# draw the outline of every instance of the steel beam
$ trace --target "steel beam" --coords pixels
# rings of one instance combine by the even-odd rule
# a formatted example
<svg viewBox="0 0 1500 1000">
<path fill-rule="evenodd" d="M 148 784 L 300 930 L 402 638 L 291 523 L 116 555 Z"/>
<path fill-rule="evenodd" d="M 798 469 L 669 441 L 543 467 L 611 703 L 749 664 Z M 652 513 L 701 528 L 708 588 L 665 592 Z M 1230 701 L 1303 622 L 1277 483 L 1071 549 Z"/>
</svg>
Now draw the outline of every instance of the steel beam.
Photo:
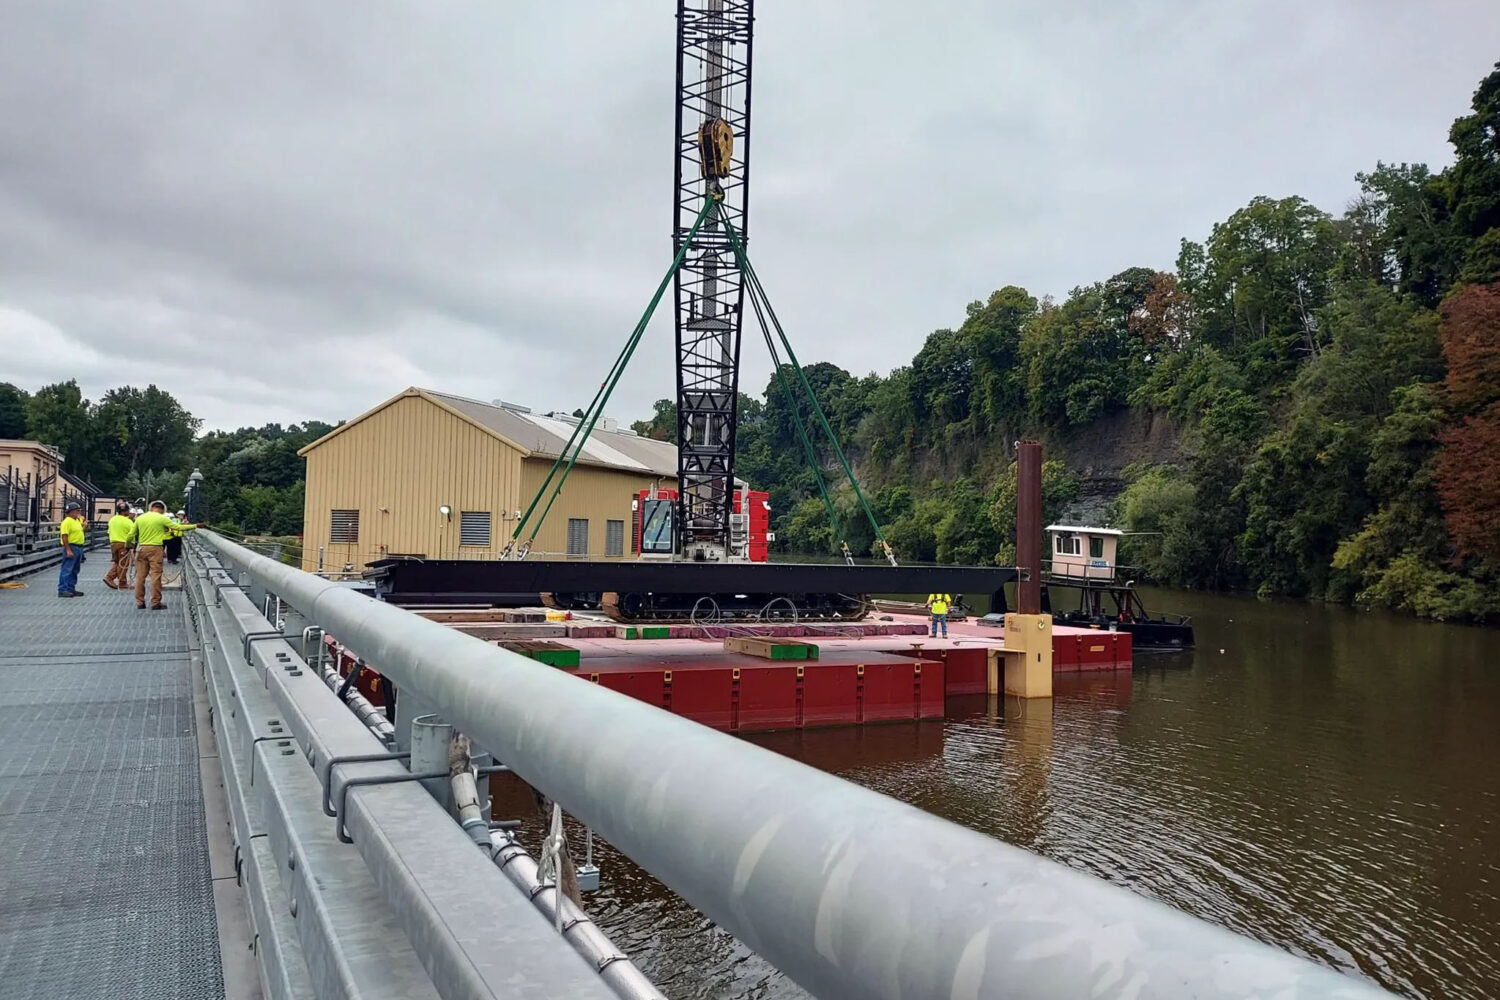
<svg viewBox="0 0 1500 1000">
<path fill-rule="evenodd" d="M 593 562 L 573 561 L 389 560 L 373 563 L 368 573 L 381 593 L 393 601 L 494 599 L 508 595 L 547 592 L 757 593 L 774 594 L 839 593 L 845 594 L 982 593 L 989 597 L 1017 576 L 1011 567 L 979 567 L 742 563 Z"/>
<path fill-rule="evenodd" d="M 270 560 L 207 531 L 200 540 L 249 573 L 404 688 L 414 690 L 458 728 L 815 995 L 826 998 L 1131 996 L 1141 998 L 1337 997 L 1346 1000 L 1387 995 L 1371 986 L 788 759 Z"/>
</svg>

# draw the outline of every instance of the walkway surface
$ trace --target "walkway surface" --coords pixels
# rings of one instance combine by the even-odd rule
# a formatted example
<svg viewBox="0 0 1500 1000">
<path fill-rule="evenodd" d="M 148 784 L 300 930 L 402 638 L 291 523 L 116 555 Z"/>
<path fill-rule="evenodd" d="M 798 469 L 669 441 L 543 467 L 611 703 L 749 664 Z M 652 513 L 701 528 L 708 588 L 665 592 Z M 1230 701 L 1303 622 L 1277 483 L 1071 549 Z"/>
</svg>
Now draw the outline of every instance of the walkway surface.
<svg viewBox="0 0 1500 1000">
<path fill-rule="evenodd" d="M 131 593 L 109 591 L 96 579 L 104 567 L 96 554 L 84 568 L 81 598 L 66 600 L 55 597 L 55 570 L 26 577 L 27 589 L 0 590 L 0 998 L 205 998 L 224 995 L 210 870 L 189 659 L 189 631 L 180 591 L 168 592 L 169 611 L 136 611 Z"/>
</svg>

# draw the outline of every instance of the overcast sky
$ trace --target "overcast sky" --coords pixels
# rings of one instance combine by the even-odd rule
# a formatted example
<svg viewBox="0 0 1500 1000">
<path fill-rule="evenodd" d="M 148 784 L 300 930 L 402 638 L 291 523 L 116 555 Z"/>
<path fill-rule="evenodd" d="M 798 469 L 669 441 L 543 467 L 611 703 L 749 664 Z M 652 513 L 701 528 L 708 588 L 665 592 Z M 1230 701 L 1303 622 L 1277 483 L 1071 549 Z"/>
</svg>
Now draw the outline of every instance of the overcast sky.
<svg viewBox="0 0 1500 1000">
<path fill-rule="evenodd" d="M 586 404 L 670 259 L 675 4 L 670 0 L 573 0 L 565 4 L 445 0 L 5 0 L 0 5 L 0 378 L 29 388 L 75 376 L 91 397 L 117 384 L 161 384 L 212 427 L 350 417 L 410 384 L 558 410 Z M 1354 173 L 1381 160 L 1448 164 L 1447 129 L 1500 54 L 1500 4 L 1471 0 L 1133 0 L 862 0 L 760 0 L 756 27 L 751 256 L 805 363 L 828 359 L 860 373 L 906 364 L 930 330 L 962 322 L 965 304 L 1009 283 L 1053 296 L 1135 265 L 1170 268 L 1181 237 L 1197 238 L 1253 196 L 1300 194 L 1335 212 L 1355 193 Z M 628 421 L 673 392 L 671 312 L 662 309 L 609 411 Z M 769 363 L 747 338 L 742 386 L 763 389 Z"/>
</svg>

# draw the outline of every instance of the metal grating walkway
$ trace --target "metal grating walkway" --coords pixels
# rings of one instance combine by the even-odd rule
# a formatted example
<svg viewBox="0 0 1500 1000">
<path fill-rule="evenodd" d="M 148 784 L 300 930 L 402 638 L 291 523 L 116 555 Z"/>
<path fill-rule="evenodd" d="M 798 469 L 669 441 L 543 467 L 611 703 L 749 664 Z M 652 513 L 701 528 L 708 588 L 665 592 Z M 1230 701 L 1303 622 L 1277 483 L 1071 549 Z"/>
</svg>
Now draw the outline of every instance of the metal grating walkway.
<svg viewBox="0 0 1500 1000">
<path fill-rule="evenodd" d="M 168 592 L 168 612 L 136 611 L 131 594 L 106 590 L 93 572 L 97 558 L 84 567 L 84 597 L 65 601 L 55 596 L 55 571 L 28 577 L 26 590 L 0 590 L 0 998 L 204 998 L 224 995 L 212 897 L 189 668 L 189 638 L 179 592 Z"/>
</svg>

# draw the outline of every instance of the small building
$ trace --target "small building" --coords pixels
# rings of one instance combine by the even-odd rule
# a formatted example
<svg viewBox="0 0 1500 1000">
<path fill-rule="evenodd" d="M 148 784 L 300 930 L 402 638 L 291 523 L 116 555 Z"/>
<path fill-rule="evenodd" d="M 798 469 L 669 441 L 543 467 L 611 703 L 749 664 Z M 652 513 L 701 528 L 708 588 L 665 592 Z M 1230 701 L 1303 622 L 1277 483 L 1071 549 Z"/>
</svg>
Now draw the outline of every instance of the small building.
<svg viewBox="0 0 1500 1000">
<path fill-rule="evenodd" d="M 303 566 L 307 571 L 356 569 L 386 556 L 480 560 L 498 558 L 579 421 L 569 415 L 532 413 L 527 407 L 501 401 L 490 403 L 412 387 L 343 424 L 298 452 L 306 459 Z M 675 445 L 638 436 L 606 419 L 598 422 L 532 546 L 532 558 L 633 559 L 632 505 L 642 489 L 675 486 L 678 460 Z M 521 540 L 530 535 L 544 498 Z"/>
<path fill-rule="evenodd" d="M 1055 578 L 1108 582 L 1114 580 L 1118 540 L 1124 534 L 1117 529 L 1064 525 L 1050 525 L 1045 529 L 1052 537 L 1050 575 Z"/>
<path fill-rule="evenodd" d="M 63 454 L 53 446 L 32 440 L 0 439 L 0 520 L 29 521 L 33 519 L 33 503 L 40 507 L 40 520 L 46 522 L 60 519 L 63 500 L 69 486 L 62 475 Z"/>
</svg>

